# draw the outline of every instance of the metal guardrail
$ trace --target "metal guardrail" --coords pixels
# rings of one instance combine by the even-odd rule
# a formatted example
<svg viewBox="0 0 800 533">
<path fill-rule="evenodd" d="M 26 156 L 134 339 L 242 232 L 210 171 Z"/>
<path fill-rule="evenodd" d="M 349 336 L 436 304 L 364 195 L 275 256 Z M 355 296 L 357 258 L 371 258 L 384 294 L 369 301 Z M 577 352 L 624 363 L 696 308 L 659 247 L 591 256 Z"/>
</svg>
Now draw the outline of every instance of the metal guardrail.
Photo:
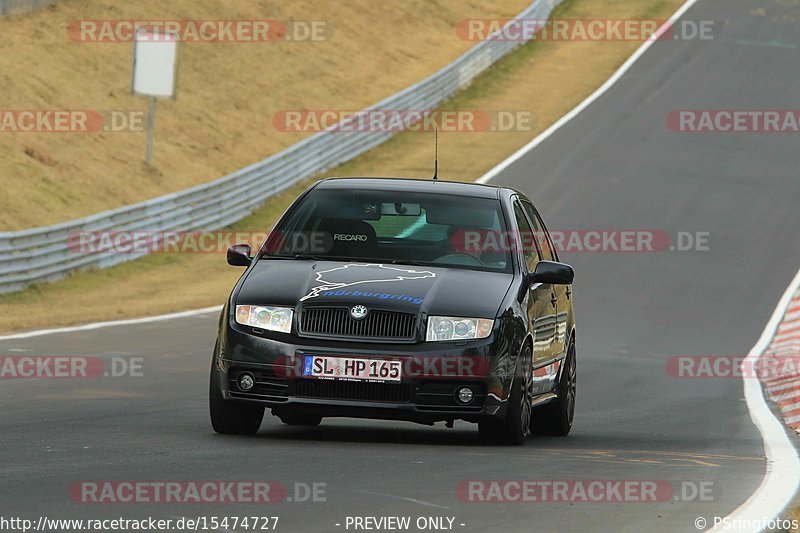
<svg viewBox="0 0 800 533">
<path fill-rule="evenodd" d="M 72 251 L 69 238 L 80 232 L 185 231 L 222 228 L 239 221 L 270 197 L 294 184 L 352 159 L 389 139 L 395 132 L 333 131 L 327 130 L 309 137 L 259 162 L 211 182 L 139 203 L 99 213 L 80 219 L 50 226 L 10 232 L 0 232 L 0 293 L 16 292 L 31 283 L 58 279 L 73 271 L 90 267 L 105 268 L 144 255 L 131 253 L 85 253 Z M 523 41 L 487 40 L 479 43 L 453 62 L 432 75 L 360 112 L 367 113 L 382 110 L 431 110 L 469 84 L 473 79 Z M 515 18 L 521 19 L 547 19 L 552 11 L 562 0 L 536 0 Z"/>
<path fill-rule="evenodd" d="M 23 13 L 39 9 L 51 5 L 61 0 L 0 0 L 0 17 L 10 14 L 16 14 Z"/>
</svg>

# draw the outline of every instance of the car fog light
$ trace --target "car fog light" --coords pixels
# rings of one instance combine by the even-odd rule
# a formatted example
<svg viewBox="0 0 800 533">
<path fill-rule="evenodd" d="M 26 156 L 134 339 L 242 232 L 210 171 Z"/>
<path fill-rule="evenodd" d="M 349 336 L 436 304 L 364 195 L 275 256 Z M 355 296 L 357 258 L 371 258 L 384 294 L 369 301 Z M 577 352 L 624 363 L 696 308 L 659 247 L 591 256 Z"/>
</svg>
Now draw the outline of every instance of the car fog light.
<svg viewBox="0 0 800 533">
<path fill-rule="evenodd" d="M 244 391 L 249 391 L 254 387 L 255 383 L 255 379 L 253 375 L 249 372 L 245 372 L 240 375 L 237 382 L 240 389 Z"/>
<path fill-rule="evenodd" d="M 457 390 L 456 394 L 456 398 L 459 403 L 464 404 L 469 404 L 474 399 L 474 394 L 472 390 L 468 387 L 462 387 Z"/>
</svg>

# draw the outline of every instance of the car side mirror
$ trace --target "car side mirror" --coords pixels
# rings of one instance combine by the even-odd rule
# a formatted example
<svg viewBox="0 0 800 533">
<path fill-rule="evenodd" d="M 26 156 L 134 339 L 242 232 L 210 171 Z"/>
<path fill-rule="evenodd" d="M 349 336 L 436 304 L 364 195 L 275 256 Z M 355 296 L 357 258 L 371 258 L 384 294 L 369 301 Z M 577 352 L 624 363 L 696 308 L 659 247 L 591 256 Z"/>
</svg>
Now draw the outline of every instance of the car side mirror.
<svg viewBox="0 0 800 533">
<path fill-rule="evenodd" d="M 543 260 L 538 263 L 533 273 L 528 275 L 530 279 L 529 284 L 538 283 L 542 283 L 558 285 L 569 285 L 573 283 L 574 279 L 574 273 L 573 269 L 570 265 L 563 263 Z"/>
<path fill-rule="evenodd" d="M 568 285 L 573 283 L 574 277 L 574 272 L 571 266 L 564 263 L 543 260 L 538 263 L 534 272 L 526 275 L 519 289 L 517 300 L 521 303 L 524 299 L 527 292 L 534 283 L 543 283 L 557 285 Z"/>
<path fill-rule="evenodd" d="M 247 244 L 236 244 L 227 249 L 227 261 L 230 266 L 248 266 L 252 263 L 253 257 L 250 256 L 251 252 L 251 247 Z"/>
</svg>

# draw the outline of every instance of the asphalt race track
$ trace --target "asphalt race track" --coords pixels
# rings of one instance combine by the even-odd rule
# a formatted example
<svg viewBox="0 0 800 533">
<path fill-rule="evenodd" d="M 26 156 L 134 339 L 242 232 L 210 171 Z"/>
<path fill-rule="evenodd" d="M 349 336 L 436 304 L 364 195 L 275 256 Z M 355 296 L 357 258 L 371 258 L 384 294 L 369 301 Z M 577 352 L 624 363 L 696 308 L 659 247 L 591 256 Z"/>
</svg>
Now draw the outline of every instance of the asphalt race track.
<svg viewBox="0 0 800 533">
<path fill-rule="evenodd" d="M 346 516 L 448 516 L 457 531 L 693 531 L 696 517 L 725 516 L 752 494 L 763 478 L 766 465 L 761 438 L 747 411 L 740 379 L 675 379 L 665 372 L 667 358 L 677 355 L 747 355 L 800 264 L 800 187 L 797 136 L 790 134 L 678 133 L 667 128 L 667 115 L 675 109 L 796 109 L 799 26 L 749 14 L 766 2 L 753 0 L 702 0 L 687 13 L 688 20 L 714 20 L 714 41 L 657 42 L 613 88 L 579 116 L 492 181 L 528 192 L 552 230 L 662 230 L 674 238 L 680 232 L 708 232 L 708 251 L 644 253 L 564 253 L 561 258 L 575 267 L 578 322 L 578 415 L 569 438 L 534 438 L 521 448 L 480 446 L 474 426 L 458 422 L 454 429 L 357 420 L 325 420 L 318 429 L 291 428 L 268 416 L 255 438 L 214 435 L 207 417 L 207 379 L 218 313 L 155 322 L 0 341 L 1 354 L 46 354 L 141 357 L 143 376 L 89 380 L 6 380 L 2 385 L 2 509 L 24 517 L 79 518 L 280 515 L 278 531 L 344 531 Z M 277 480 L 286 484 L 293 499 L 295 483 L 325 483 L 325 502 L 285 502 L 272 505 L 78 504 L 70 498 L 69 487 L 80 480 Z M 577 480 L 634 479 L 685 483 L 714 482 L 708 501 L 667 501 L 656 503 L 473 503 L 461 501 L 455 491 L 460 480 Z M 772 12 L 792 9 L 770 1 Z"/>
</svg>

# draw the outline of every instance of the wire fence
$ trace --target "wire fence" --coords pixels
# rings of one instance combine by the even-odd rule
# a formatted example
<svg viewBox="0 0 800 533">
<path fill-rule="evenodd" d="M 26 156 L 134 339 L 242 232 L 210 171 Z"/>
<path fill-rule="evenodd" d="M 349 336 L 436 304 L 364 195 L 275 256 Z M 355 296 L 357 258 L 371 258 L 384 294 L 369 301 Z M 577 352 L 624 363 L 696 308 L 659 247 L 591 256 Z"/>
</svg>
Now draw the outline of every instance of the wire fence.
<svg viewBox="0 0 800 533">
<path fill-rule="evenodd" d="M 146 201 L 103 212 L 79 219 L 50 226 L 10 232 L 0 232 L 0 293 L 17 291 L 32 283 L 56 280 L 75 270 L 90 268 L 104 268 L 141 257 L 141 253 L 117 253 L 76 251 L 74 243 L 75 234 L 93 232 L 150 232 L 212 230 L 228 226 L 246 217 L 273 195 L 293 185 L 352 159 L 389 139 L 395 132 L 336 131 L 334 127 L 311 136 L 290 147 L 259 162 L 208 183 Z M 477 76 L 523 42 L 490 38 L 477 44 L 453 62 L 432 75 L 360 112 L 366 116 L 380 110 L 390 111 L 399 109 L 432 110 L 469 84 Z M 536 0 L 518 15 L 517 19 L 547 19 L 552 11 L 562 0 Z"/>
</svg>

